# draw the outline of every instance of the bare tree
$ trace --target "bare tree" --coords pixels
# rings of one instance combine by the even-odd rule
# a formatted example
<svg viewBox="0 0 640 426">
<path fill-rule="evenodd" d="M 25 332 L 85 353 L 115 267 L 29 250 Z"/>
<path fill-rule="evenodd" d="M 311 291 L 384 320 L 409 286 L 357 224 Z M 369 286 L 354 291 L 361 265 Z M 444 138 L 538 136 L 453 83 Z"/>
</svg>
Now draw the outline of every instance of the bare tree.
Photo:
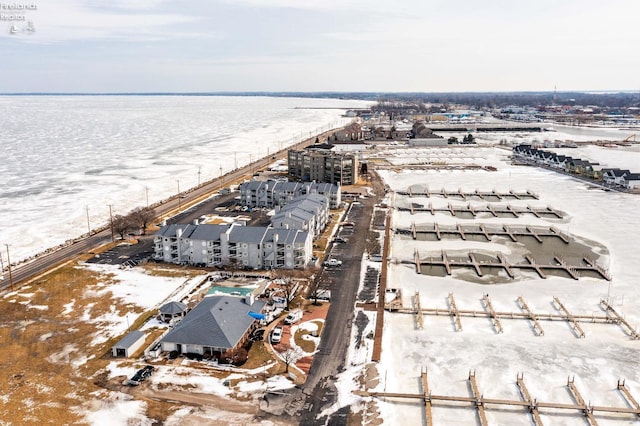
<svg viewBox="0 0 640 426">
<path fill-rule="evenodd" d="M 285 364 L 285 373 L 288 373 L 290 364 L 295 363 L 303 355 L 301 349 L 297 348 L 289 348 L 284 352 L 280 354 L 282 359 Z"/>
<path fill-rule="evenodd" d="M 115 232 L 119 235 L 121 239 L 125 239 L 125 235 L 131 228 L 131 221 L 129 216 L 117 215 L 113 217 L 113 228 Z"/>
<path fill-rule="evenodd" d="M 143 235 L 146 233 L 146 227 L 156 216 L 155 210 L 150 207 L 138 207 L 132 211 L 129 215 L 131 222 L 142 229 Z"/>
<path fill-rule="evenodd" d="M 308 296 L 309 299 L 313 300 L 313 305 L 319 305 L 318 300 L 321 294 L 322 294 L 326 291 L 320 287 L 320 283 L 316 283 L 314 284 L 313 284 Z"/>
</svg>

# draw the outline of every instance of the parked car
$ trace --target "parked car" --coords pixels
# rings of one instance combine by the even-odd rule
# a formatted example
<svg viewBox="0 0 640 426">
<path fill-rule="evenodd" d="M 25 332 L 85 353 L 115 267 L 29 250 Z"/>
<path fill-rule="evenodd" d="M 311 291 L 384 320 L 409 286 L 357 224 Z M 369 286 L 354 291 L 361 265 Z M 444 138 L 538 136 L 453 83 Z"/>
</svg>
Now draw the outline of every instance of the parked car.
<svg viewBox="0 0 640 426">
<path fill-rule="evenodd" d="M 276 326 L 273 330 L 271 334 L 271 342 L 274 343 L 279 343 L 281 340 L 283 332 L 283 330 L 282 326 Z"/>
<path fill-rule="evenodd" d="M 342 265 L 342 261 L 332 258 L 324 262 L 324 266 L 335 267 L 340 266 Z"/>
<path fill-rule="evenodd" d="M 251 341 L 255 341 L 254 342 L 258 341 L 262 341 L 264 339 L 264 335 L 265 329 L 257 329 L 256 331 L 255 329 L 251 336 Z"/>
<path fill-rule="evenodd" d="M 333 239 L 333 242 L 336 243 L 347 243 L 347 240 L 341 237 L 337 237 Z"/>
<path fill-rule="evenodd" d="M 127 384 L 131 386 L 137 386 L 151 376 L 154 370 L 155 370 L 154 366 L 148 365 L 137 371 L 133 377 L 127 381 Z"/>
<path fill-rule="evenodd" d="M 301 320 L 303 315 L 302 311 L 298 309 L 292 311 L 285 317 L 284 322 L 285 324 L 289 325 L 297 322 Z"/>
</svg>

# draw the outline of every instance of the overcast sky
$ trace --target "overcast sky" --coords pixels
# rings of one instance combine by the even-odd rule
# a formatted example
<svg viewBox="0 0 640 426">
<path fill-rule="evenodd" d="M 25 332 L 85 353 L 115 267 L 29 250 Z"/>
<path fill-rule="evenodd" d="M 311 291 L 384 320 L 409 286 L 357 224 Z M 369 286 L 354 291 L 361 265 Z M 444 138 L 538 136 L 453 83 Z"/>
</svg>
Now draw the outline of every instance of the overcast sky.
<svg viewBox="0 0 640 426">
<path fill-rule="evenodd" d="M 534 1 L 494 0 L 198 0 L 187 1 L 125 0 L 0 0 L 0 56 L 0 92 L 101 92 L 286 91 L 463 91 L 580 90 L 640 90 L 640 0 L 538 0 Z M 7 4 L 35 4 L 38 10 L 14 11 L 6 9 Z M 25 20 L 7 20 L 18 13 Z M 13 22 L 15 34 L 9 33 Z"/>
</svg>

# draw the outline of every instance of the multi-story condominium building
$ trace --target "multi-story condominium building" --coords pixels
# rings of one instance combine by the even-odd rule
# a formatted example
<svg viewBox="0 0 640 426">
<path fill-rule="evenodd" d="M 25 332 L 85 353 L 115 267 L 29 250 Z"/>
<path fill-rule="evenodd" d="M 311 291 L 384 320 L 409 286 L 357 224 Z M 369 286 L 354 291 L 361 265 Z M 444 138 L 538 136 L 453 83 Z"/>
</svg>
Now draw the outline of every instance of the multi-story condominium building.
<svg viewBox="0 0 640 426">
<path fill-rule="evenodd" d="M 291 182 L 271 180 L 263 181 L 252 180 L 240 184 L 240 201 L 242 205 L 250 207 L 262 207 L 273 208 L 278 206 L 282 207 L 293 199 L 302 195 L 311 194 L 318 194 L 323 195 L 329 199 L 329 208 L 338 208 L 341 203 L 341 189 L 339 185 L 327 183 L 303 182 Z"/>
<path fill-rule="evenodd" d="M 306 231 L 312 234 L 313 238 L 317 237 L 325 228 L 329 220 L 329 203 L 326 196 L 318 194 L 305 194 L 294 199 L 281 208 L 276 207 L 276 213 L 271 219 L 271 225 L 276 228 L 296 229 Z"/>
<path fill-rule="evenodd" d="M 312 256 L 312 233 L 294 229 L 244 226 L 238 223 L 229 225 L 195 224 L 175 224 L 164 226 L 157 232 L 154 241 L 154 259 L 171 263 L 213 266 L 231 266 L 258 269 L 267 269 L 282 268 L 289 269 L 306 267 Z"/>
<path fill-rule="evenodd" d="M 328 149 L 331 145 L 321 147 L 310 147 L 304 150 L 288 150 L 288 173 L 290 178 L 297 179 L 309 182 L 313 181 L 344 185 L 352 185 L 356 184 L 358 179 L 359 165 L 357 156 L 351 153 L 335 152 Z"/>
</svg>

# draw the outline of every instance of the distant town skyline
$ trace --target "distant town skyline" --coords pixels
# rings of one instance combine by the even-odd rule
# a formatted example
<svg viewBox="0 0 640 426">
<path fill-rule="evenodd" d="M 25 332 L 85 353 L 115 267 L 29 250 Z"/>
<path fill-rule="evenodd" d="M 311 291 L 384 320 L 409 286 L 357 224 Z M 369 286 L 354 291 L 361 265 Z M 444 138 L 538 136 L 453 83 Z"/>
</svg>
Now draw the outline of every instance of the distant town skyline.
<svg viewBox="0 0 640 426">
<path fill-rule="evenodd" d="M 0 2 L 0 50 L 4 56 L 0 74 L 0 93 L 43 92 L 78 92 L 91 93 L 124 92 L 315 91 L 452 92 L 479 91 L 583 91 L 640 90 L 640 66 L 638 20 L 640 5 L 636 0 L 507 2 L 435 1 L 398 0 L 394 2 L 378 0 L 213 0 L 209 1 L 121 0 L 112 1 L 52 0 L 45 2 Z"/>
</svg>

